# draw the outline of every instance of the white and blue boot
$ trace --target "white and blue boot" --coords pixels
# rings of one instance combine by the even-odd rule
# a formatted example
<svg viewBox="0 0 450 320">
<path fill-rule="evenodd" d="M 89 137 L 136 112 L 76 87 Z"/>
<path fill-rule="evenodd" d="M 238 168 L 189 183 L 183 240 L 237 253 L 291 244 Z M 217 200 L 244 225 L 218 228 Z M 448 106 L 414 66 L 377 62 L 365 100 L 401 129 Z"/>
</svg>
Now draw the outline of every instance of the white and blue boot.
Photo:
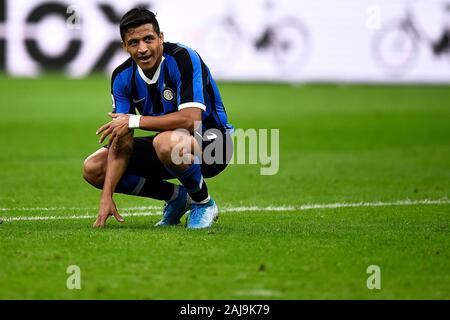
<svg viewBox="0 0 450 320">
<path fill-rule="evenodd" d="M 214 200 L 211 198 L 205 203 L 192 203 L 187 224 L 187 229 L 195 229 L 208 228 L 212 226 L 213 222 L 218 219 L 218 208 Z"/>
<path fill-rule="evenodd" d="M 180 224 L 182 216 L 190 209 L 191 201 L 186 189 L 184 186 L 179 186 L 175 192 L 177 192 L 173 199 L 167 202 L 164 208 L 163 213 L 163 218 L 159 222 L 154 225 L 156 226 L 169 226 L 176 225 Z"/>
</svg>

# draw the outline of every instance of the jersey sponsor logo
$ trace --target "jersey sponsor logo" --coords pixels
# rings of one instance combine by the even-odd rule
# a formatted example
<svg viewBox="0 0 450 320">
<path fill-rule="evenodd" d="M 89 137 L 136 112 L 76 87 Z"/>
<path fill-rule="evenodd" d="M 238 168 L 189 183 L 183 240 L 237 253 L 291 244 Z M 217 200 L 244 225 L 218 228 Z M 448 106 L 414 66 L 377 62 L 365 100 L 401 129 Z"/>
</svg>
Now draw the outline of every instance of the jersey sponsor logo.
<svg viewBox="0 0 450 320">
<path fill-rule="evenodd" d="M 175 97 L 175 93 L 174 92 L 171 88 L 167 87 L 166 86 L 163 90 L 162 95 L 164 99 L 168 101 L 172 101 Z"/>
</svg>

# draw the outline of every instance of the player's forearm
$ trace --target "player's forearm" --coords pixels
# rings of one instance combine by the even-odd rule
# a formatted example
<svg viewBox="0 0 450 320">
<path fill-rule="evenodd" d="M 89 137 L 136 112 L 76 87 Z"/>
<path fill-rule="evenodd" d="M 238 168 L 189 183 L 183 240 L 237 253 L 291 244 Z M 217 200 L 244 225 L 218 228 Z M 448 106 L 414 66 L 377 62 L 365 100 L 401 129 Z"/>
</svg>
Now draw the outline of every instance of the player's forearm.
<svg viewBox="0 0 450 320">
<path fill-rule="evenodd" d="M 109 149 L 107 163 L 107 168 L 103 187 L 102 192 L 102 197 L 112 197 L 118 183 L 122 177 L 127 167 L 129 159 L 131 155 L 132 149 L 132 135 L 130 134 L 121 139 L 126 140 L 122 146 L 117 148 L 112 144 Z"/>
<path fill-rule="evenodd" d="M 195 121 L 201 121 L 201 109 L 191 110 L 184 109 L 180 111 L 167 114 L 159 116 L 141 116 L 139 123 L 139 128 L 144 130 L 153 131 L 157 131 L 161 132 L 163 131 L 181 129 L 185 129 L 192 133 L 194 129 L 194 125 Z M 193 107 L 188 109 L 194 109 Z"/>
<path fill-rule="evenodd" d="M 127 157 L 123 156 L 117 157 L 113 157 L 110 155 L 114 152 L 110 151 L 108 156 L 107 169 L 104 184 L 102 191 L 102 197 L 112 197 L 112 196 L 117 185 L 125 170 L 128 161 Z"/>
</svg>

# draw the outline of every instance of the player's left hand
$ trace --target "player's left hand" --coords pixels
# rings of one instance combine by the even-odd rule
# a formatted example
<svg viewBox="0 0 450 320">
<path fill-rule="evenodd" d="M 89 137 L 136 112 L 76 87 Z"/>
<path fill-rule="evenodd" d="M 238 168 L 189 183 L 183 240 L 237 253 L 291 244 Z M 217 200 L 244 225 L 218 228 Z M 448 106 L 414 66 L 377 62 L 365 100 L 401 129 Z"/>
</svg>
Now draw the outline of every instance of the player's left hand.
<svg viewBox="0 0 450 320">
<path fill-rule="evenodd" d="M 108 140 L 113 141 L 116 139 L 119 139 L 127 134 L 131 131 L 128 126 L 129 120 L 129 115 L 125 114 L 107 113 L 113 120 L 99 128 L 96 133 L 97 135 L 102 133 L 99 142 L 100 144 L 104 141 L 106 137 L 110 136 Z"/>
</svg>

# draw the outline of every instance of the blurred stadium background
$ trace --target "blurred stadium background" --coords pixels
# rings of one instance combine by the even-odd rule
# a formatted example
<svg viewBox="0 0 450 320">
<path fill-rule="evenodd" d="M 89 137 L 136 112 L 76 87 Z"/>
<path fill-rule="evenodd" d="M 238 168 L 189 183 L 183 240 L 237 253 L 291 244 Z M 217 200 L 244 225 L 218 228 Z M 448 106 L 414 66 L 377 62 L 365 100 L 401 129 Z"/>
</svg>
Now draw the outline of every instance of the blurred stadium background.
<svg viewBox="0 0 450 320">
<path fill-rule="evenodd" d="M 351 0 L 340 2 L 327 1 L 249 0 L 244 5 L 235 0 L 215 1 L 213 5 L 207 0 L 186 1 L 126 1 L 118 3 L 99 1 L 12 1 L 2 0 L 0 10 L 1 68 L 9 74 L 16 76 L 38 76 L 45 69 L 60 70 L 72 77 L 83 77 L 95 71 L 110 73 L 125 57 L 125 53 L 121 51 L 117 28 L 121 15 L 129 8 L 135 5 L 142 5 L 155 11 L 168 41 L 185 43 L 197 49 L 215 72 L 217 78 L 224 80 L 290 81 L 297 82 L 314 81 L 345 82 L 449 82 L 450 78 L 448 70 L 449 52 L 448 35 L 441 49 L 436 46 L 450 29 L 450 10 L 447 0 L 422 1 L 400 0 L 395 1 Z"/>
<path fill-rule="evenodd" d="M 340 1 L 268 0 L 120 1 L 0 0 L 0 219 L 0 299 L 57 298 L 240 299 L 357 299 L 450 298 L 449 254 L 450 180 L 450 2 L 445 0 L 350 0 Z M 117 196 L 119 212 L 127 214 L 127 224 L 119 227 L 113 220 L 104 231 L 89 228 L 96 214 L 99 193 L 81 179 L 82 160 L 98 147 L 95 129 L 108 120 L 106 113 L 111 110 L 109 78 L 112 70 L 127 57 L 120 47 L 118 20 L 129 9 L 140 4 L 156 12 L 166 41 L 185 43 L 198 51 L 218 81 L 232 123 L 239 128 L 280 128 L 280 172 L 274 176 L 260 176 L 258 165 L 232 166 L 210 183 L 212 191 L 225 212 L 211 231 L 189 232 L 182 228 L 156 229 L 151 226 L 157 221 L 162 204 L 148 200 Z M 80 265 L 82 290 L 68 290 L 66 268 L 71 265 Z M 366 285 L 369 265 L 381 266 L 382 289 L 370 291 Z"/>
</svg>

